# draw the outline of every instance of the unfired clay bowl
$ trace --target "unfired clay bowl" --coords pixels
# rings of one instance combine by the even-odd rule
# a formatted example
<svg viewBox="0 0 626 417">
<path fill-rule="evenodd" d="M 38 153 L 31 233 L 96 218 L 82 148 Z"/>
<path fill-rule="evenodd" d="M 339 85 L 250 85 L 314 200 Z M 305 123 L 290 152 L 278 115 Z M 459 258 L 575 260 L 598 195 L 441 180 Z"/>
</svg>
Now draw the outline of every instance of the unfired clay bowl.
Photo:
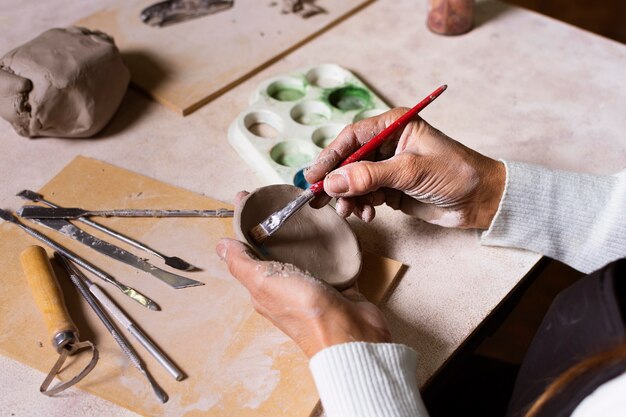
<svg viewBox="0 0 626 417">
<path fill-rule="evenodd" d="M 338 215 L 332 207 L 326 206 L 320 209 L 314 209 L 306 205 L 288 220 L 278 231 L 268 238 L 261 247 L 256 247 L 248 232 L 275 211 L 282 208 L 303 190 L 291 185 L 270 185 L 256 190 L 247 196 L 235 210 L 234 221 L 235 234 L 240 239 L 249 243 L 261 258 L 293 264 L 301 269 L 339 289 L 345 288 L 354 283 L 361 269 L 362 255 L 356 236 L 346 221 Z"/>
</svg>

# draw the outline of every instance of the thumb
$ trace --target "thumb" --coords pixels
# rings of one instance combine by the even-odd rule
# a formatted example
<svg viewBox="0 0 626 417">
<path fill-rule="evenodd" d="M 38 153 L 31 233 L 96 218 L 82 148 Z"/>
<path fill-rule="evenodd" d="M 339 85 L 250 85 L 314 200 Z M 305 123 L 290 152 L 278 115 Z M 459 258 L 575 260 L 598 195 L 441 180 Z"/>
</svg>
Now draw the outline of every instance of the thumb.
<svg viewBox="0 0 626 417">
<path fill-rule="evenodd" d="M 258 272 L 258 266 L 262 264 L 245 244 L 233 239 L 223 238 L 216 244 L 216 251 L 219 257 L 227 263 L 230 273 L 250 291 L 257 289 L 261 284 L 262 278 Z"/>
<path fill-rule="evenodd" d="M 404 191 L 412 187 L 415 183 L 421 170 L 418 156 L 411 153 L 401 153 L 389 159 L 377 162 L 363 161 L 353 163 L 332 171 L 324 180 L 324 191 L 332 197 L 352 197 L 371 193 L 383 187 Z"/>
</svg>

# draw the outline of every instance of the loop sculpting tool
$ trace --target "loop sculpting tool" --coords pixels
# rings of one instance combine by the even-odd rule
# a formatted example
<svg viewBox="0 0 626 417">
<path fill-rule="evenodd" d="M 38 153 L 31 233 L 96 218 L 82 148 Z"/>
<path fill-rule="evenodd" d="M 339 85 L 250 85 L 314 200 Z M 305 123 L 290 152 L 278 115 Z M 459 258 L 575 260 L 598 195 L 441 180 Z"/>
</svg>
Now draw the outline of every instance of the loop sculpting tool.
<svg viewBox="0 0 626 417">
<path fill-rule="evenodd" d="M 51 396 L 60 392 L 75 384 L 85 377 L 95 366 L 99 357 L 98 351 L 92 342 L 88 341 L 80 342 L 78 330 L 69 315 L 57 280 L 45 250 L 39 246 L 30 246 L 21 253 L 20 258 L 28 283 L 36 303 L 43 315 L 52 341 L 52 345 L 59 354 L 58 359 L 40 387 L 40 392 L 46 395 Z M 91 350 L 92 355 L 90 360 L 82 371 L 72 378 L 49 389 L 51 383 L 60 370 L 68 356 L 87 350 Z"/>
<path fill-rule="evenodd" d="M 102 309 L 90 291 L 93 291 L 94 284 L 90 281 L 64 257 L 58 253 L 55 253 L 55 259 L 59 261 L 66 269 L 72 282 L 102 322 L 121 349 L 127 356 L 131 362 L 146 378 L 149 382 L 158 399 L 163 403 L 167 402 L 169 398 L 166 392 L 157 383 L 126 338 L 122 335 L 111 320 Z M 180 374 L 182 380 L 182 373 L 176 368 Z M 102 291 L 100 294 L 106 297 Z M 107 298 L 110 304 L 113 303 Z"/>
<path fill-rule="evenodd" d="M 324 191 L 324 180 L 322 179 L 309 187 L 296 198 L 283 208 L 273 213 L 261 223 L 250 230 L 250 237 L 259 247 L 263 244 L 267 238 L 276 232 L 284 223 L 288 219 L 302 207 L 307 203 Z M 339 167 L 361 160 L 385 142 L 392 137 L 393 133 L 406 126 L 406 124 L 422 110 L 431 103 L 442 93 L 447 89 L 447 85 L 442 85 L 386 128 L 344 160 Z"/>
<path fill-rule="evenodd" d="M 133 288 L 123 284 L 108 274 L 64 247 L 50 239 L 38 231 L 21 223 L 12 213 L 5 210 L 0 209 L 0 218 L 16 225 L 32 236 L 56 251 L 61 253 L 105 281 L 114 286 L 127 296 L 139 303 L 145 307 L 155 311 L 160 309 L 156 303 Z"/>
<path fill-rule="evenodd" d="M 168 256 L 157 251 L 146 245 L 96 222 L 86 217 L 80 217 L 77 220 L 106 234 L 124 242 L 136 248 L 144 251 L 160 258 L 165 261 L 165 264 L 173 268 L 185 271 L 191 271 L 199 269 L 180 258 L 175 256 Z M 40 202 L 52 208 L 64 208 L 46 199 L 40 194 L 30 190 L 22 190 L 16 195 L 22 198 L 35 202 Z"/>
</svg>

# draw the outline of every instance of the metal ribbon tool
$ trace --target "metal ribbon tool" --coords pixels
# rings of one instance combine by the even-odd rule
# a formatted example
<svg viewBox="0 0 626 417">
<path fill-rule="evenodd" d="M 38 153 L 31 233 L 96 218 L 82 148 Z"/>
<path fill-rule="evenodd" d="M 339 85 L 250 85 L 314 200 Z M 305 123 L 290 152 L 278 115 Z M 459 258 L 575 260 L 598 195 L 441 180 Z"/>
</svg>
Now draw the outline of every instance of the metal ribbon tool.
<svg viewBox="0 0 626 417">
<path fill-rule="evenodd" d="M 65 304 L 61 290 L 45 250 L 39 246 L 30 246 L 21 253 L 20 258 L 28 283 L 36 303 L 43 315 L 55 350 L 59 353 L 59 357 L 40 387 L 40 392 L 49 396 L 59 393 L 80 381 L 95 367 L 99 357 L 98 350 L 92 342 L 88 341 L 80 342 L 78 330 L 70 317 Z M 91 359 L 82 371 L 72 378 L 49 389 L 50 384 L 58 373 L 68 357 L 90 348 L 92 352 Z"/>
<path fill-rule="evenodd" d="M 199 269 L 180 258 L 175 256 L 168 256 L 157 251 L 140 242 L 111 229 L 86 217 L 80 217 L 77 220 L 104 233 L 130 245 L 160 258 L 165 261 L 165 264 L 173 268 L 186 271 L 198 270 Z M 52 208 L 64 208 L 46 199 L 40 194 L 33 191 L 24 189 L 16 195 L 24 199 L 36 202 L 40 202 Z"/>
<path fill-rule="evenodd" d="M 31 219 L 34 221 L 59 232 L 73 239 L 78 241 L 94 250 L 142 271 L 149 273 L 163 282 L 176 289 L 204 285 L 204 283 L 163 270 L 151 264 L 145 260 L 123 249 L 96 237 L 79 228 L 66 220 L 60 219 Z"/>
<path fill-rule="evenodd" d="M 135 367 L 146 377 L 152 387 L 155 394 L 159 400 L 163 403 L 167 402 L 169 398 L 166 392 L 161 388 L 145 366 L 126 338 L 122 335 L 108 316 L 102 309 L 90 291 L 91 290 L 95 295 L 94 287 L 98 290 L 99 294 L 105 297 L 108 303 L 102 303 L 109 309 L 114 306 L 110 300 L 101 291 L 64 257 L 58 253 L 55 253 L 55 259 L 59 261 L 65 268 L 69 275 L 70 279 L 102 322 L 121 349 L 127 356 Z M 168 364 L 167 370 L 178 380 L 183 378 L 182 372 L 177 368 L 157 349 L 161 357 L 156 357 L 162 365 Z M 147 341 L 152 346 L 151 342 L 140 332 L 145 339 L 138 339 L 142 344 Z M 124 314 L 115 306 L 118 312 Z M 101 302 L 104 300 L 98 297 Z M 128 321 L 128 317 L 124 316 Z"/>
<path fill-rule="evenodd" d="M 118 281 L 113 277 L 98 268 L 80 257 L 74 253 L 55 242 L 36 230 L 29 227 L 23 224 L 10 212 L 0 209 L 0 218 L 4 220 L 12 223 L 23 229 L 25 232 L 39 240 L 51 248 L 61 253 L 105 281 L 113 285 L 126 295 L 145 307 L 155 311 L 160 310 L 159 306 L 152 300 L 134 289 Z"/>
</svg>

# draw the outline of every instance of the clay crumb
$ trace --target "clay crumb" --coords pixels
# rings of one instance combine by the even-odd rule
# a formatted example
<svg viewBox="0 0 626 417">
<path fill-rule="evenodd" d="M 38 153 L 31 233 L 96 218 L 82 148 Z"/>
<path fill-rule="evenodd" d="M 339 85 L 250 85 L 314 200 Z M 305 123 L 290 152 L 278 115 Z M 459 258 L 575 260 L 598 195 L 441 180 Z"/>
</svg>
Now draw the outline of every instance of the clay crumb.
<svg viewBox="0 0 626 417">
<path fill-rule="evenodd" d="M 307 275 L 311 275 L 301 270 L 295 266 L 291 264 L 287 264 L 279 262 L 273 261 L 266 264 L 266 268 L 263 276 L 278 276 L 287 277 L 291 274 Z"/>
</svg>

